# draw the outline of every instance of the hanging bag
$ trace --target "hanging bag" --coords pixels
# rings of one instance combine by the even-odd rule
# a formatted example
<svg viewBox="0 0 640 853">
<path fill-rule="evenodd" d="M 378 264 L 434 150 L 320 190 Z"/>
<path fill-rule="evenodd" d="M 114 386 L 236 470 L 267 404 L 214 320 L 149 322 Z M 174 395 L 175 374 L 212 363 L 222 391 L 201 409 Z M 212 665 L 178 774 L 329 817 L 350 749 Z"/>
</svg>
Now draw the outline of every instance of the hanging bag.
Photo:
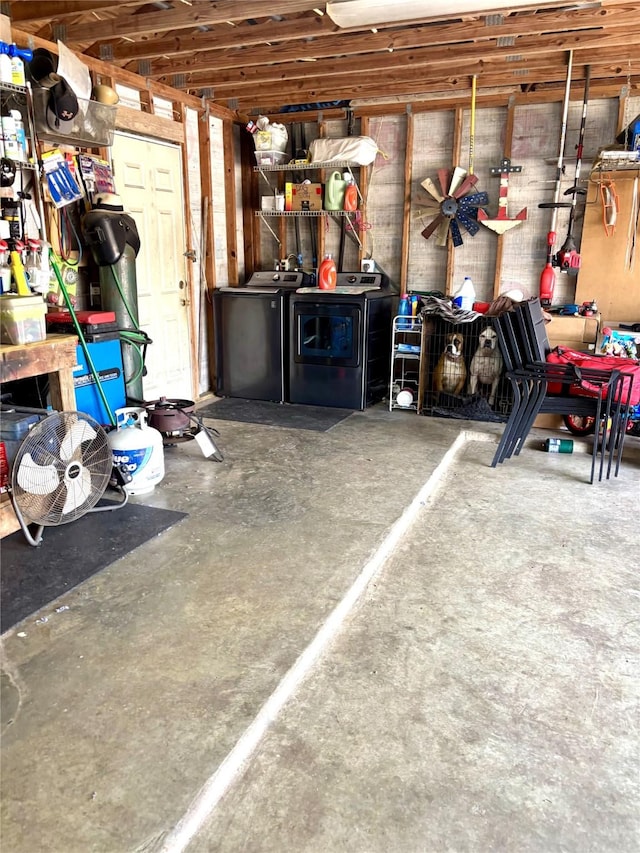
<svg viewBox="0 0 640 853">
<path fill-rule="evenodd" d="M 546 360 L 551 364 L 572 365 L 577 368 L 591 369 L 603 371 L 615 370 L 624 375 L 622 383 L 622 401 L 626 402 L 627 395 L 630 389 L 630 397 L 629 404 L 634 407 L 640 403 L 640 363 L 632 359 L 626 359 L 613 356 L 597 356 L 567 348 L 558 346 L 548 354 Z M 600 391 L 599 386 L 581 378 L 570 386 L 569 394 L 573 396 L 580 396 L 597 397 Z M 562 394 L 562 384 L 549 382 L 549 394 Z"/>
<path fill-rule="evenodd" d="M 310 161 L 329 163 L 336 161 L 343 161 L 358 165 L 369 165 L 374 161 L 378 152 L 377 143 L 369 136 L 353 136 L 341 138 L 319 138 L 310 143 L 309 150 Z"/>
</svg>

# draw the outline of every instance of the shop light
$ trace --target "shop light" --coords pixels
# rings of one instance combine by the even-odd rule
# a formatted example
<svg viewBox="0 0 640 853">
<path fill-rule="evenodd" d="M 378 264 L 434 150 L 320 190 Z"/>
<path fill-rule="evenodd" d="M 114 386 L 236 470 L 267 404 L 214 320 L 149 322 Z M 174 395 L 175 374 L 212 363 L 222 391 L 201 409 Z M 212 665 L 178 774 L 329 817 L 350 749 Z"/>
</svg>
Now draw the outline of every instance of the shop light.
<svg viewBox="0 0 640 853">
<path fill-rule="evenodd" d="M 475 15 L 503 11 L 513 11 L 525 9 L 538 10 L 542 8 L 558 7 L 575 9 L 583 7 L 598 7 L 602 4 L 588 0 L 564 4 L 559 1 L 534 3 L 530 0 L 328 0 L 326 7 L 327 14 L 336 25 L 344 28 L 360 26 L 373 26 L 380 23 L 431 18 L 458 17 L 462 15 Z"/>
</svg>

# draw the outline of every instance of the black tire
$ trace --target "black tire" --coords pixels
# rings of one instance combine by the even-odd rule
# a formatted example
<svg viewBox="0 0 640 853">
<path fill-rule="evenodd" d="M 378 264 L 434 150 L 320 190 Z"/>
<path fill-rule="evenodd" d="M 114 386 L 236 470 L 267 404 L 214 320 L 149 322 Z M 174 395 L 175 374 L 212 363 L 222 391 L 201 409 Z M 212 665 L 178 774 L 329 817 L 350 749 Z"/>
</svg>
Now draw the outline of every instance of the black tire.
<svg viewBox="0 0 640 853">
<path fill-rule="evenodd" d="M 564 415 L 563 418 L 565 425 L 570 432 L 576 436 L 586 436 L 595 433 L 595 418 L 591 416 L 568 415 Z"/>
</svg>

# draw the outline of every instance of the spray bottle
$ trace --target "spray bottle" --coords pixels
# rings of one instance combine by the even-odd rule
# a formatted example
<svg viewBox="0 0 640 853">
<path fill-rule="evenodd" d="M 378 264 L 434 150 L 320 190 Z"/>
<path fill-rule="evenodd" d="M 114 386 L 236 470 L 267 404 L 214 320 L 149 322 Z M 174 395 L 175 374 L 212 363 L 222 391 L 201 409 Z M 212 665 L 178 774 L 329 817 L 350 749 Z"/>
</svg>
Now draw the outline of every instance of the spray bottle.
<svg viewBox="0 0 640 853">
<path fill-rule="evenodd" d="M 6 240 L 0 240 L 0 289 L 3 294 L 11 291 L 11 269 L 8 262 L 9 247 Z"/>
</svg>

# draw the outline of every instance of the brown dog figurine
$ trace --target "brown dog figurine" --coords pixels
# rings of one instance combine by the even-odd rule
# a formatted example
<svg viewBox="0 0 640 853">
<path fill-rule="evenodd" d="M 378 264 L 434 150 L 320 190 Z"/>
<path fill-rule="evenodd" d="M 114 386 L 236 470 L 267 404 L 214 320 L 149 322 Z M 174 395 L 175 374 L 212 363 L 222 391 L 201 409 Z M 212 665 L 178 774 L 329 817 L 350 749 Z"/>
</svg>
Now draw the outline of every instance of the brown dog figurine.
<svg viewBox="0 0 640 853">
<path fill-rule="evenodd" d="M 466 380 L 467 372 L 463 356 L 464 339 L 462 333 L 455 332 L 447 335 L 445 349 L 439 359 L 434 371 L 433 382 L 434 391 L 438 394 L 444 393 L 458 395 L 462 392 Z"/>
</svg>

